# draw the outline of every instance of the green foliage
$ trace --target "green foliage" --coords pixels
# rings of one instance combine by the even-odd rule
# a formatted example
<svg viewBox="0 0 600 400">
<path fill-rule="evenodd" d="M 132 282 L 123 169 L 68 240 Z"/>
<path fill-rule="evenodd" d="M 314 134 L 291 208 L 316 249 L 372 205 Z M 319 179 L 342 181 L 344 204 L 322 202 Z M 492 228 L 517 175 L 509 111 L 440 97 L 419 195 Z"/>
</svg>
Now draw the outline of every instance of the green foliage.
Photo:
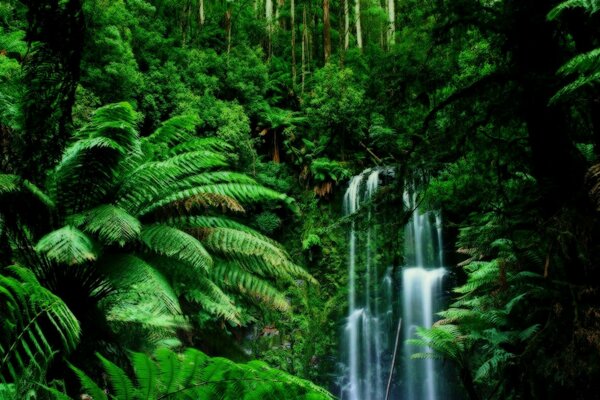
<svg viewBox="0 0 600 400">
<path fill-rule="evenodd" d="M 76 348 L 81 332 L 79 323 L 65 303 L 58 297 L 41 285 L 33 273 L 24 267 L 15 266 L 5 269 L 6 275 L 0 275 L 1 316 L 3 321 L 1 326 L 0 345 L 0 382 L 4 384 L 18 379 L 27 369 L 31 369 L 42 375 L 47 365 L 59 349 L 67 353 Z"/>
<path fill-rule="evenodd" d="M 226 399 L 256 399 L 260 398 L 273 399 L 289 398 L 298 399 L 329 399 L 333 398 L 328 392 L 309 382 L 269 367 L 264 362 L 254 361 L 243 364 L 235 363 L 226 359 L 217 357 L 211 358 L 198 350 L 190 348 L 180 355 L 166 349 L 159 349 L 150 357 L 141 353 L 132 353 L 131 358 L 135 379 L 130 378 L 125 371 L 110 361 L 98 354 L 108 379 L 109 384 L 108 393 L 114 393 L 110 398 L 121 400 L 142 400 L 170 398 L 175 399 L 219 398 Z M 87 375 L 75 367 L 71 367 L 80 380 L 83 393 L 100 400 L 109 398 L 104 390 Z"/>
</svg>

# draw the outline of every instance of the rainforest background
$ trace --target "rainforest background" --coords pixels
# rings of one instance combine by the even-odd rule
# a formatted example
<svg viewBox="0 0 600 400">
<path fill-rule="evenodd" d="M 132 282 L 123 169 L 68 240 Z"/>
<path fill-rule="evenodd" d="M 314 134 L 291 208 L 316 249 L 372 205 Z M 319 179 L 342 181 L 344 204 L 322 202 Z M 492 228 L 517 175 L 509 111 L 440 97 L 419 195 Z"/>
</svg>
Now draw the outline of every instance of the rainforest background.
<svg viewBox="0 0 600 400">
<path fill-rule="evenodd" d="M 347 311 L 346 226 L 351 218 L 341 218 L 341 199 L 350 176 L 372 166 L 393 166 L 396 176 L 373 200 L 385 239 L 380 264 L 402 265 L 402 227 L 411 215 L 401 201 L 405 182 L 419 182 L 421 207 L 442 210 L 445 222 L 447 264 L 453 275 L 452 301 L 432 329 L 420 330 L 421 339 L 452 369 L 464 399 L 594 399 L 600 392 L 600 246 L 598 210 L 600 206 L 600 2 L 595 0 L 275 0 L 11 0 L 0 2 L 0 396 L 7 398 L 108 398 L 329 398 L 336 390 L 340 328 Z"/>
</svg>

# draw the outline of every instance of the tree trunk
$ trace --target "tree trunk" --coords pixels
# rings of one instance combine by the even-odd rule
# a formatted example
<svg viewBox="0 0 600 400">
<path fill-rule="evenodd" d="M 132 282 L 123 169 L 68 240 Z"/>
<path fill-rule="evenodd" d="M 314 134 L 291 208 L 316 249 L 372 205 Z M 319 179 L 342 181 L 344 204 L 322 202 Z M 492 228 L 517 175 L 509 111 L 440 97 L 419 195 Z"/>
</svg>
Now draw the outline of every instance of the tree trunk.
<svg viewBox="0 0 600 400">
<path fill-rule="evenodd" d="M 306 69 L 306 56 L 308 37 L 307 28 L 306 23 L 307 25 L 307 18 L 306 5 L 303 5 L 303 20 L 302 35 L 301 58 L 301 94 L 304 94 L 305 81 Z"/>
<path fill-rule="evenodd" d="M 292 71 L 293 85 L 295 88 L 297 75 L 296 66 L 296 62 L 295 45 L 296 39 L 295 35 L 296 31 L 295 22 L 295 0 L 290 0 L 290 13 L 291 35 L 291 55 Z"/>
<path fill-rule="evenodd" d="M 267 48 L 268 58 L 271 58 L 272 52 L 272 42 L 273 20 L 273 0 L 266 0 L 265 5 L 266 3 L 265 14 L 266 23 L 268 39 L 268 44 Z"/>
<path fill-rule="evenodd" d="M 388 22 L 387 39 L 388 47 L 394 44 L 395 40 L 395 29 L 396 31 L 395 22 L 395 0 L 388 0 Z"/>
<path fill-rule="evenodd" d="M 331 54 L 331 42 L 330 25 L 329 4 L 329 0 L 323 0 L 323 31 L 324 53 L 324 62 L 327 63 Z"/>
<path fill-rule="evenodd" d="M 362 38 L 361 17 L 360 19 L 361 14 L 360 7 L 360 0 L 355 0 L 355 7 L 356 31 L 357 47 L 362 50 L 363 45 Z"/>
<path fill-rule="evenodd" d="M 348 1 L 350 0 L 343 0 L 344 22 L 344 50 L 347 50 L 349 47 L 350 23 L 349 12 L 349 6 Z"/>
<path fill-rule="evenodd" d="M 199 7 L 198 14 L 199 22 L 200 26 L 203 26 L 205 22 L 205 15 L 204 4 L 204 0 L 199 0 Z"/>
<path fill-rule="evenodd" d="M 227 36 L 227 53 L 229 54 L 231 49 L 232 35 L 232 13 L 231 6 L 229 3 L 226 12 L 225 17 Z"/>
</svg>

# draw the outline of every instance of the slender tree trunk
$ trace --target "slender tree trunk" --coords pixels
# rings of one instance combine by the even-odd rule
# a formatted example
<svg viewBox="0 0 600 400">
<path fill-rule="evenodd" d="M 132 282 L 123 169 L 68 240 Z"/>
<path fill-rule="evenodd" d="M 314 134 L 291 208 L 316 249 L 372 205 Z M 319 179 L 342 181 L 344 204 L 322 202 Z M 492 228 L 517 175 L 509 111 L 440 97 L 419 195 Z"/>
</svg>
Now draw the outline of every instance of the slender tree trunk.
<svg viewBox="0 0 600 400">
<path fill-rule="evenodd" d="M 362 34 L 361 19 L 360 0 L 355 0 L 355 15 L 356 23 L 355 21 L 356 27 L 357 47 L 362 50 L 363 45 L 362 38 Z"/>
<path fill-rule="evenodd" d="M 225 17 L 226 21 L 227 39 L 227 53 L 229 54 L 231 49 L 232 35 L 232 13 L 231 6 L 229 3 L 228 5 Z"/>
<path fill-rule="evenodd" d="M 204 25 L 205 21 L 205 15 L 204 4 L 204 0 L 199 0 L 199 7 L 198 11 L 199 25 L 202 26 Z"/>
<path fill-rule="evenodd" d="M 387 37 L 388 47 L 394 44 L 395 40 L 395 0 L 388 0 L 388 24 Z"/>
<path fill-rule="evenodd" d="M 349 6 L 348 1 L 350 0 L 343 0 L 344 22 L 344 50 L 347 50 L 349 47 L 350 23 L 349 12 Z"/>
<path fill-rule="evenodd" d="M 323 0 L 323 32 L 324 54 L 324 62 L 327 63 L 331 54 L 331 42 L 330 25 L 329 4 L 329 0 Z"/>
<path fill-rule="evenodd" d="M 290 0 L 290 12 L 291 34 L 291 53 L 292 71 L 293 85 L 295 88 L 297 75 L 296 66 L 296 56 L 295 45 L 296 39 L 295 35 L 296 31 L 295 22 L 295 0 Z"/>
<path fill-rule="evenodd" d="M 307 18 L 306 5 L 303 5 L 303 20 L 302 35 L 301 58 L 301 94 L 304 94 L 305 81 L 306 69 L 306 56 L 308 39 L 307 26 Z"/>
<path fill-rule="evenodd" d="M 272 52 L 272 41 L 273 19 L 273 0 L 266 0 L 265 4 L 266 4 L 265 14 L 267 31 L 268 37 L 268 58 L 271 58 Z"/>
</svg>

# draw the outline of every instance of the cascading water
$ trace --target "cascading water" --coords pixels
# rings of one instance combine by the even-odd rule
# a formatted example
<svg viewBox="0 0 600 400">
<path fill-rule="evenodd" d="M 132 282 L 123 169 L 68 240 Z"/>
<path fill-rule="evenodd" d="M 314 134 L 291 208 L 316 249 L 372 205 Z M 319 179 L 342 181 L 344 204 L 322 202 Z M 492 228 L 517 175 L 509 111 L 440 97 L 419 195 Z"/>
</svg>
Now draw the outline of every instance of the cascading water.
<svg viewBox="0 0 600 400">
<path fill-rule="evenodd" d="M 367 216 L 367 225 L 366 236 L 358 249 L 357 240 L 356 222 L 352 219 L 349 235 L 349 252 L 348 261 L 349 277 L 348 296 L 349 312 L 345 327 L 346 351 L 346 370 L 342 390 L 342 398 L 352 400 L 373 399 L 382 399 L 384 376 L 384 369 L 381 361 L 385 339 L 382 334 L 379 295 L 378 275 L 377 270 L 374 266 L 372 249 L 373 233 L 369 223 L 372 217 L 370 209 Z M 343 207 L 345 215 L 351 215 L 358 211 L 361 203 L 368 202 L 377 190 L 379 185 L 380 169 L 374 169 L 353 177 L 345 194 Z M 357 270 L 357 259 L 360 251 L 361 259 L 360 274 Z M 357 282 L 356 276 L 361 276 L 361 281 Z"/>
<path fill-rule="evenodd" d="M 441 214 L 431 212 L 421 213 L 416 205 L 416 194 L 408 192 L 404 194 L 405 207 L 413 212 L 410 222 L 405 226 L 405 266 L 401 268 L 388 267 L 382 270 L 378 264 L 379 241 L 376 216 L 369 202 L 379 188 L 381 177 L 394 174 L 391 169 L 372 169 L 352 178 L 344 197 L 343 208 L 346 217 L 355 214 L 362 206 L 365 211 L 360 218 L 351 218 L 349 231 L 348 262 L 348 315 L 344 326 L 343 371 L 340 382 L 342 400 L 385 400 L 386 385 L 390 372 L 397 320 L 402 317 L 402 339 L 414 338 L 416 326 L 430 327 L 440 304 L 442 278 L 444 277 Z M 428 350 L 402 344 L 395 370 L 390 399 L 419 400 L 435 400 L 444 398 L 437 384 L 439 377 L 434 360 L 410 360 L 410 354 Z"/>
<path fill-rule="evenodd" d="M 416 193 L 405 192 L 404 197 L 405 205 L 409 210 L 413 210 L 411 220 L 405 227 L 405 255 L 406 265 L 402 270 L 402 292 L 404 335 L 405 340 L 416 338 L 416 327 L 432 327 L 434 314 L 440 307 L 439 301 L 442 294 L 442 279 L 446 272 L 443 266 L 443 247 L 440 214 L 431 212 L 421 213 L 417 205 L 417 197 Z M 404 379 L 403 398 L 409 400 L 435 400 L 439 398 L 435 363 L 433 359 L 419 360 L 411 360 L 410 355 L 416 352 L 428 352 L 427 348 L 417 349 L 413 346 L 405 345 L 402 372 Z"/>
</svg>

